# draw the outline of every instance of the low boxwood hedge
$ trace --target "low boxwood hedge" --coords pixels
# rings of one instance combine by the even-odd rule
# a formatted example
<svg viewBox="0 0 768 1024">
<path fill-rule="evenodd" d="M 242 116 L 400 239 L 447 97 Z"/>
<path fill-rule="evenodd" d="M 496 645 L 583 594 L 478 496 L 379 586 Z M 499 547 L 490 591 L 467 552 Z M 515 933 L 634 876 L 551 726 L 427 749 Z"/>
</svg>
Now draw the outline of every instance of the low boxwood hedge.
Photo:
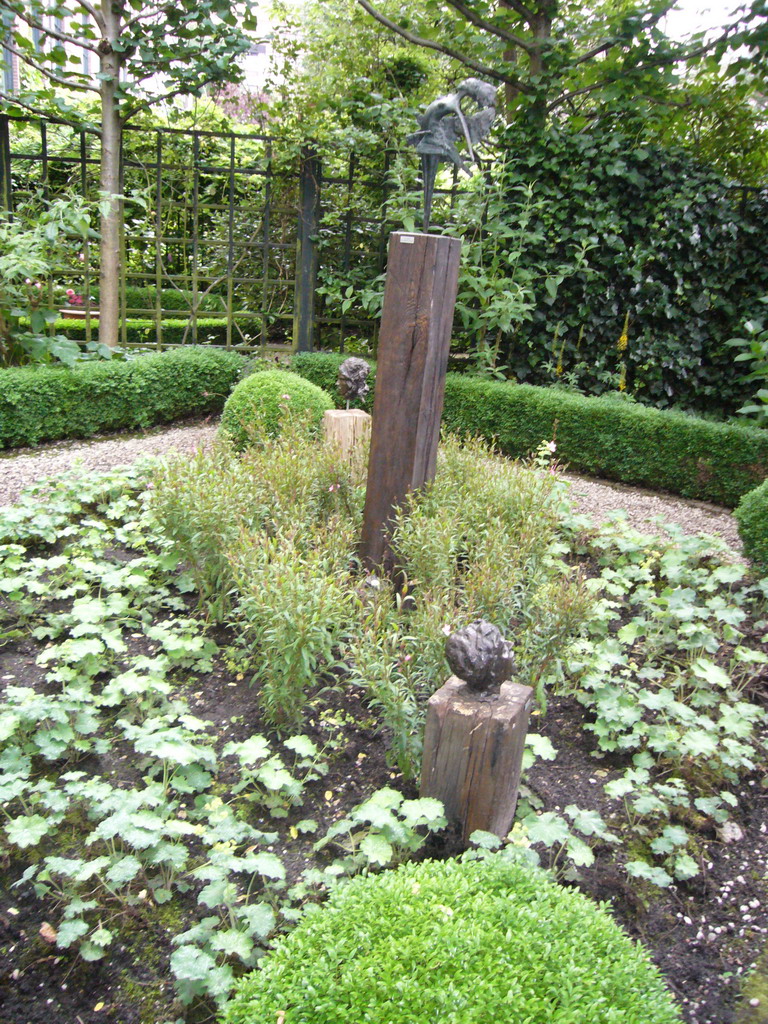
<svg viewBox="0 0 768 1024">
<path fill-rule="evenodd" d="M 607 396 L 594 398 L 564 391 L 509 382 L 491 381 L 466 374 L 448 373 L 446 380 L 443 426 L 459 434 L 477 434 L 496 443 L 501 452 L 512 457 L 526 457 L 536 450 L 542 440 L 556 440 L 558 457 L 572 469 L 637 486 L 642 486 L 732 507 L 768 475 L 768 431 L 759 428 L 713 422 L 680 413 L 661 411 Z M 329 387 L 344 356 L 320 353 L 293 357 L 292 369 L 325 388 L 342 404 L 335 387 Z"/>
<path fill-rule="evenodd" d="M 242 359 L 237 353 L 199 347 L 186 347 L 162 353 L 153 353 L 125 361 L 83 362 L 71 368 L 52 366 L 0 369 L 0 447 L 5 448 L 36 444 L 42 441 L 91 436 L 97 433 L 129 428 L 145 428 L 187 415 L 219 412 L 237 379 Z"/>
<path fill-rule="evenodd" d="M 768 568 L 768 479 L 761 485 L 744 495 L 734 512 L 740 537 L 743 543 L 745 554 L 757 564 Z"/>
<path fill-rule="evenodd" d="M 310 910 L 294 929 L 239 986 L 222 1017 L 222 1024 L 451 1024 L 674 1024 L 682 1019 L 647 953 L 622 932 L 606 911 L 577 892 L 558 885 L 542 871 L 494 857 L 483 862 L 429 861 L 354 880 L 335 892 L 324 906 Z"/>
<path fill-rule="evenodd" d="M 225 345 L 227 338 L 227 321 L 220 317 L 213 317 L 209 315 L 197 319 L 197 343 Z M 156 344 L 156 325 L 153 319 L 128 319 L 126 323 L 126 344 L 131 345 L 152 346 Z M 164 346 L 192 344 L 192 328 L 187 318 L 162 319 L 162 342 Z M 54 333 L 63 335 L 75 341 L 85 342 L 87 337 L 85 320 L 63 318 L 53 322 Z M 232 343 L 237 346 L 242 340 L 240 332 L 252 340 L 260 336 L 261 322 L 259 318 L 238 319 L 239 330 L 233 327 Z M 98 320 L 94 318 L 91 322 L 91 340 L 98 340 Z M 122 330 L 119 337 L 122 343 Z"/>
<path fill-rule="evenodd" d="M 155 285 L 135 286 L 128 285 L 125 290 L 125 306 L 130 309 L 141 309 L 150 312 L 156 307 L 157 289 Z M 194 305 L 194 296 L 192 291 L 173 288 L 163 288 L 161 292 L 161 307 L 166 310 L 178 310 L 188 313 Z M 225 308 L 225 301 L 222 296 L 212 293 L 198 296 L 198 309 L 204 311 L 223 312 Z M 98 306 L 100 293 L 98 285 L 94 285 L 90 291 L 94 304 Z"/>
</svg>

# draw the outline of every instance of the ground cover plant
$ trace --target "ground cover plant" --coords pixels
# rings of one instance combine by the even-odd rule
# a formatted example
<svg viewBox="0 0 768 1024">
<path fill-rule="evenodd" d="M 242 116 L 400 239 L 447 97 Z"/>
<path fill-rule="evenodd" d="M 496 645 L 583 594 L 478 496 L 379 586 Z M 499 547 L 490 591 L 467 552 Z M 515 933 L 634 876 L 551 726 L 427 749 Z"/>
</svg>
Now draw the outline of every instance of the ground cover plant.
<svg viewBox="0 0 768 1024">
<path fill-rule="evenodd" d="M 537 691 L 521 805 L 509 840 L 476 834 L 476 855 L 540 863 L 566 884 L 611 903 L 613 914 L 634 937 L 644 939 L 689 1022 L 732 1021 L 741 977 L 765 944 L 766 807 L 758 764 L 763 756 L 768 582 L 720 555 L 711 541 L 636 535 L 620 522 L 598 531 L 572 516 L 549 442 L 527 466 L 496 458 L 486 445 L 444 438 L 436 483 L 398 518 L 396 538 L 407 585 L 396 595 L 387 581 L 359 574 L 353 556 L 362 513 L 363 478 L 329 447 L 306 440 L 303 423 L 288 421 L 279 436 L 264 435 L 242 455 L 223 442 L 195 458 L 40 486 L 0 516 L 0 634 L 3 901 L 0 906 L 1 1012 L 9 1020 L 153 1021 L 208 1021 L 273 939 L 293 925 L 303 907 L 352 874 L 376 872 L 411 858 L 454 856 L 459 848 L 434 801 L 418 800 L 417 785 L 425 698 L 445 679 L 444 634 L 480 614 L 496 622 L 515 643 L 519 676 Z"/>
</svg>

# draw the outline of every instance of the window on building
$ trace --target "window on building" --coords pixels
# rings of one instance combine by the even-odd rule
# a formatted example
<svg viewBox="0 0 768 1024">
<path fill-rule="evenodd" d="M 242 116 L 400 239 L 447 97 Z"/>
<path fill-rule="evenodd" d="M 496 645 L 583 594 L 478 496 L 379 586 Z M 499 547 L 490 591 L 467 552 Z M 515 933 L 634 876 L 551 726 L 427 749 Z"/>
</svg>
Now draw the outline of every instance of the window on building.
<svg viewBox="0 0 768 1024">
<path fill-rule="evenodd" d="M 2 82 L 5 93 L 13 93 L 15 85 L 15 65 L 16 57 L 12 52 L 3 46 L 1 53 L 2 61 Z M 3 41 L 10 40 L 14 17 L 11 12 L 3 11 L 2 16 L 0 37 Z"/>
</svg>

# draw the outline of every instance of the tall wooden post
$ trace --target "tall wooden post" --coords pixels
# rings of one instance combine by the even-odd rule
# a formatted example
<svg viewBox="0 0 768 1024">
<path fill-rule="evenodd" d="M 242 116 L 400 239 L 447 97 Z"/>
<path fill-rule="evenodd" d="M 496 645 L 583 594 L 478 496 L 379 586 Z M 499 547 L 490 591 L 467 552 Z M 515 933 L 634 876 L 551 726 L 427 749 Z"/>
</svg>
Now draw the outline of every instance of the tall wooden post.
<svg viewBox="0 0 768 1024">
<path fill-rule="evenodd" d="M 389 530 L 394 508 L 405 501 L 407 494 L 434 478 L 454 307 L 458 282 L 461 241 L 447 236 L 394 232 L 391 236 L 378 353 L 372 435 L 360 556 L 366 568 L 393 569 Z"/>
<path fill-rule="evenodd" d="M 314 304 L 318 265 L 317 233 L 319 228 L 321 163 L 313 149 L 306 147 L 302 152 L 300 179 L 300 204 L 297 242 L 294 299 L 293 346 L 295 351 L 312 351 L 314 342 L 313 336 L 315 327 Z"/>
<path fill-rule="evenodd" d="M 10 212 L 12 208 L 12 188 L 9 119 L 7 115 L 0 115 L 0 210 Z"/>
</svg>

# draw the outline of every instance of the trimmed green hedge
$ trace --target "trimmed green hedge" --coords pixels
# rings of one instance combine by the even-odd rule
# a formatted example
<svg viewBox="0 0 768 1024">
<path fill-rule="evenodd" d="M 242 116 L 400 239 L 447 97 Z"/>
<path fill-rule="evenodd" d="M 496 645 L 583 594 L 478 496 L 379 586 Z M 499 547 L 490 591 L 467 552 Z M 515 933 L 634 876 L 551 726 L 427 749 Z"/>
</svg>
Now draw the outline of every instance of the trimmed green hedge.
<svg viewBox="0 0 768 1024">
<path fill-rule="evenodd" d="M 707 421 L 680 413 L 661 411 L 607 396 L 594 398 L 555 389 L 486 380 L 466 374 L 447 374 L 443 426 L 458 434 L 477 434 L 496 443 L 503 453 L 515 458 L 529 456 L 543 440 L 556 439 L 558 458 L 572 470 L 732 507 L 768 475 L 768 430 Z M 292 369 L 325 388 L 344 357 L 320 353 L 293 358 Z"/>
<path fill-rule="evenodd" d="M 154 310 L 156 303 L 157 289 L 154 285 L 138 286 L 129 286 L 125 290 L 125 303 L 128 309 L 143 309 L 149 311 Z M 188 314 L 193 305 L 194 296 L 192 291 L 172 288 L 161 289 L 161 300 L 162 308 L 166 310 L 178 310 Z M 199 310 L 213 312 L 223 312 L 225 308 L 225 302 L 222 296 L 212 293 L 202 296 L 198 296 Z M 100 293 L 98 286 L 93 286 L 90 291 L 95 305 L 98 305 Z"/>
<path fill-rule="evenodd" d="M 225 319 L 208 316 L 197 320 L 198 343 L 222 345 L 226 345 L 227 325 Z M 148 319 L 129 319 L 126 323 L 126 344 L 152 346 L 156 344 L 156 328 L 155 321 Z M 189 319 L 162 319 L 162 339 L 164 345 L 192 344 L 192 328 L 188 329 Z M 79 342 L 86 342 L 86 326 L 84 320 L 63 318 L 56 321 L 53 325 L 54 332 Z M 245 334 L 254 339 L 260 334 L 261 322 L 258 318 L 250 318 L 246 320 L 238 320 L 241 329 Z M 91 319 L 91 332 L 92 340 L 98 340 L 98 319 Z M 239 331 L 233 328 L 232 343 L 236 345 L 241 341 Z"/>
<path fill-rule="evenodd" d="M 758 487 L 744 495 L 734 513 L 738 526 L 739 535 L 743 543 L 745 554 L 757 564 L 768 568 L 768 479 Z"/>
<path fill-rule="evenodd" d="M 544 439 L 556 439 L 558 457 L 572 469 L 631 484 L 733 507 L 740 497 L 768 475 L 768 431 L 702 420 L 680 413 L 661 411 L 608 397 L 593 398 L 552 389 L 479 380 L 451 374 L 447 382 L 443 422 L 451 431 L 477 433 L 489 439 L 495 437 L 502 452 L 517 458 L 530 454 Z"/>
<path fill-rule="evenodd" d="M 100 432 L 147 427 L 193 414 L 214 413 L 220 411 L 237 378 L 243 358 L 236 353 L 197 346 L 178 350 L 149 354 L 125 361 L 83 362 L 70 369 L 56 366 L 0 369 L 0 449 L 35 444 L 42 441 L 91 436 Z"/>
<path fill-rule="evenodd" d="M 494 857 L 476 862 L 430 861 L 356 879 L 334 892 L 324 906 L 310 910 L 289 935 L 242 982 L 224 1012 L 221 1024 L 362 1024 L 527 1024 L 676 1024 L 682 1019 L 647 953 L 624 934 L 602 906 L 595 905 L 579 893 L 558 885 L 542 871 Z"/>
</svg>

